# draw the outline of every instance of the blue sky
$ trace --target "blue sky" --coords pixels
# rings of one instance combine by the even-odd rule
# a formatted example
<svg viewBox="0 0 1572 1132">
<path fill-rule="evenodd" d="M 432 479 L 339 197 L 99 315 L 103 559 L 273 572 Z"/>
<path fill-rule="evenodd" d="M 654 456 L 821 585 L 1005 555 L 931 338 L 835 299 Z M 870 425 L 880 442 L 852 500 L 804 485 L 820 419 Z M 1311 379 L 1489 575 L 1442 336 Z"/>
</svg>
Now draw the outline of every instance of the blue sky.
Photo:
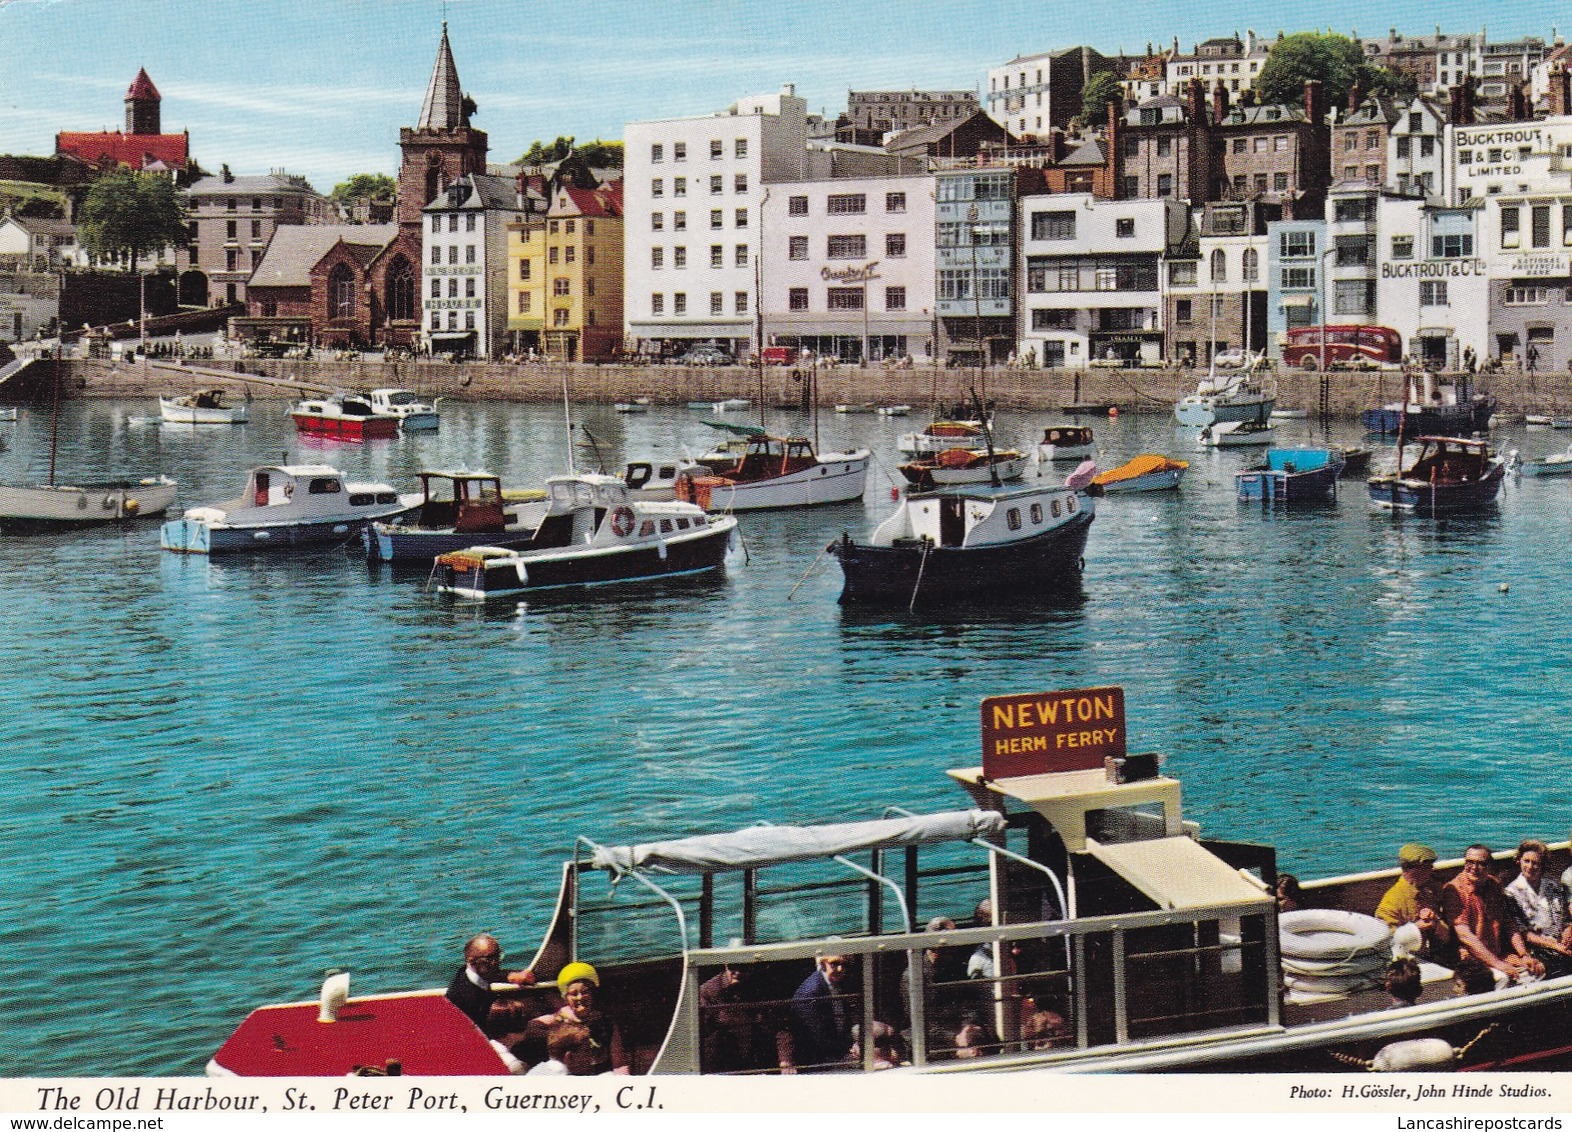
<svg viewBox="0 0 1572 1132">
<path fill-rule="evenodd" d="M 1185 51 L 1199 39 L 1252 28 L 1259 34 L 1315 29 L 1365 33 L 1487 30 L 1493 39 L 1533 33 L 1549 39 L 1558 19 L 1572 26 L 1572 9 L 1543 0 L 1520 0 L 1509 5 L 1408 0 L 1367 4 L 1306 0 L 1293 5 L 1166 0 L 1126 4 L 1052 0 L 775 0 L 599 0 L 590 4 L 517 0 L 0 0 L 0 153 L 49 154 L 56 131 L 120 128 L 126 88 L 144 65 L 163 95 L 163 128 L 190 132 L 193 153 L 206 168 L 256 174 L 277 168 L 306 175 L 323 193 L 352 172 L 395 172 L 398 129 L 415 122 L 446 16 L 461 81 L 481 108 L 474 124 L 490 133 L 492 161 L 511 161 L 538 137 L 619 138 L 625 121 L 711 113 L 744 96 L 794 83 L 813 111 L 839 112 L 849 89 L 980 88 L 987 68 L 1010 59 L 1085 42 L 1107 54 L 1179 39 Z"/>
</svg>

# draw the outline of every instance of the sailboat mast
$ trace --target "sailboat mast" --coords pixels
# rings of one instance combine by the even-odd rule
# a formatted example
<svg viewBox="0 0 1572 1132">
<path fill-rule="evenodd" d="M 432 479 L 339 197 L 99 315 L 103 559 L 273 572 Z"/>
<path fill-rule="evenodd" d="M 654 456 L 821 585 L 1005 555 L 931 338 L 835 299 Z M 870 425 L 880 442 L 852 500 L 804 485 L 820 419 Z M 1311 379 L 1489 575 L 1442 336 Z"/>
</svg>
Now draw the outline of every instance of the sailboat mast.
<svg viewBox="0 0 1572 1132">
<path fill-rule="evenodd" d="M 574 444 L 566 367 L 562 374 L 562 384 L 564 413 L 568 458 L 568 474 L 577 474 L 574 459 Z"/>
<path fill-rule="evenodd" d="M 58 435 L 58 410 L 60 383 L 60 354 L 57 346 L 55 363 L 52 374 L 51 439 L 48 484 L 53 487 L 55 481 Z"/>
</svg>

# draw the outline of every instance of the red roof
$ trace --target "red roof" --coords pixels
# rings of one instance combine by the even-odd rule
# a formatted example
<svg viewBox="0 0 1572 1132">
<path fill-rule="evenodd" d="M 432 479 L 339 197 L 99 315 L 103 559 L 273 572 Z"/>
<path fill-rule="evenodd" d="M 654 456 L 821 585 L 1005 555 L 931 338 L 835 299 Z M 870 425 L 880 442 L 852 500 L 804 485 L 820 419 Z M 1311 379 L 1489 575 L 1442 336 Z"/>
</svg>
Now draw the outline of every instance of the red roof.
<svg viewBox="0 0 1572 1132">
<path fill-rule="evenodd" d="M 144 69 L 139 70 L 138 74 L 128 90 L 126 97 L 128 99 L 161 101 L 161 96 Z"/>
<path fill-rule="evenodd" d="M 114 131 L 94 133 L 58 133 L 56 140 L 56 153 L 75 157 L 89 164 L 98 165 L 106 159 L 133 169 L 142 169 L 158 161 L 169 168 L 184 169 L 188 164 L 188 137 L 184 134 L 126 134 Z"/>
<path fill-rule="evenodd" d="M 622 215 L 621 179 L 593 189 L 582 189 L 565 187 L 560 191 L 570 199 L 581 216 L 617 218 Z"/>
</svg>

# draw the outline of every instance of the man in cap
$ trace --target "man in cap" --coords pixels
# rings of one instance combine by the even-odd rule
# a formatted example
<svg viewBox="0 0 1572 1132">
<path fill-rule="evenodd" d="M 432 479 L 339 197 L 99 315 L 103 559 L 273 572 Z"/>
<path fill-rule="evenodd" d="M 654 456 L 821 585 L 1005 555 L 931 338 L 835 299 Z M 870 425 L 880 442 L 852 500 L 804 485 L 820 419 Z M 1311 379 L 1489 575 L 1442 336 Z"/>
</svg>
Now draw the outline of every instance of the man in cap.
<svg viewBox="0 0 1572 1132">
<path fill-rule="evenodd" d="M 1430 846 L 1419 843 L 1407 843 L 1398 852 L 1401 874 L 1384 895 L 1375 912 L 1375 916 L 1394 928 L 1414 923 L 1423 938 L 1418 952 L 1425 957 L 1444 962 L 1454 943 L 1452 931 L 1440 912 L 1442 905 L 1441 885 L 1435 879 L 1433 870 L 1437 854 Z"/>
<path fill-rule="evenodd" d="M 532 970 L 517 971 L 504 975 L 501 969 L 502 948 L 492 935 L 481 933 L 469 940 L 464 949 L 465 965 L 454 975 L 445 996 L 478 1026 L 484 1029 L 491 1007 L 497 996 L 492 987 L 494 983 L 506 982 L 518 986 L 527 986 L 536 982 Z"/>
</svg>

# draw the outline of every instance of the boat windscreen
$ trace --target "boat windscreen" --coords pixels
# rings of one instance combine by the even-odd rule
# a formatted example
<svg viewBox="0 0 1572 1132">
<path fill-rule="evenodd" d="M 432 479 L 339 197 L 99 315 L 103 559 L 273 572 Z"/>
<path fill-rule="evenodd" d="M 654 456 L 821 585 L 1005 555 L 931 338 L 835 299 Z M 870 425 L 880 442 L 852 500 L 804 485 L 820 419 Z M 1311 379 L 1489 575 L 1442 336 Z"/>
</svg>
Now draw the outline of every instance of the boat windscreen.
<svg viewBox="0 0 1572 1132">
<path fill-rule="evenodd" d="M 590 865 L 623 872 L 639 868 L 659 867 L 676 872 L 709 872 L 750 869 L 865 850 L 997 836 L 1007 828 L 1004 816 L 994 811 L 970 810 L 860 822 L 813 826 L 759 826 L 725 834 L 707 835 L 672 841 L 621 847 L 596 847 Z"/>
</svg>

